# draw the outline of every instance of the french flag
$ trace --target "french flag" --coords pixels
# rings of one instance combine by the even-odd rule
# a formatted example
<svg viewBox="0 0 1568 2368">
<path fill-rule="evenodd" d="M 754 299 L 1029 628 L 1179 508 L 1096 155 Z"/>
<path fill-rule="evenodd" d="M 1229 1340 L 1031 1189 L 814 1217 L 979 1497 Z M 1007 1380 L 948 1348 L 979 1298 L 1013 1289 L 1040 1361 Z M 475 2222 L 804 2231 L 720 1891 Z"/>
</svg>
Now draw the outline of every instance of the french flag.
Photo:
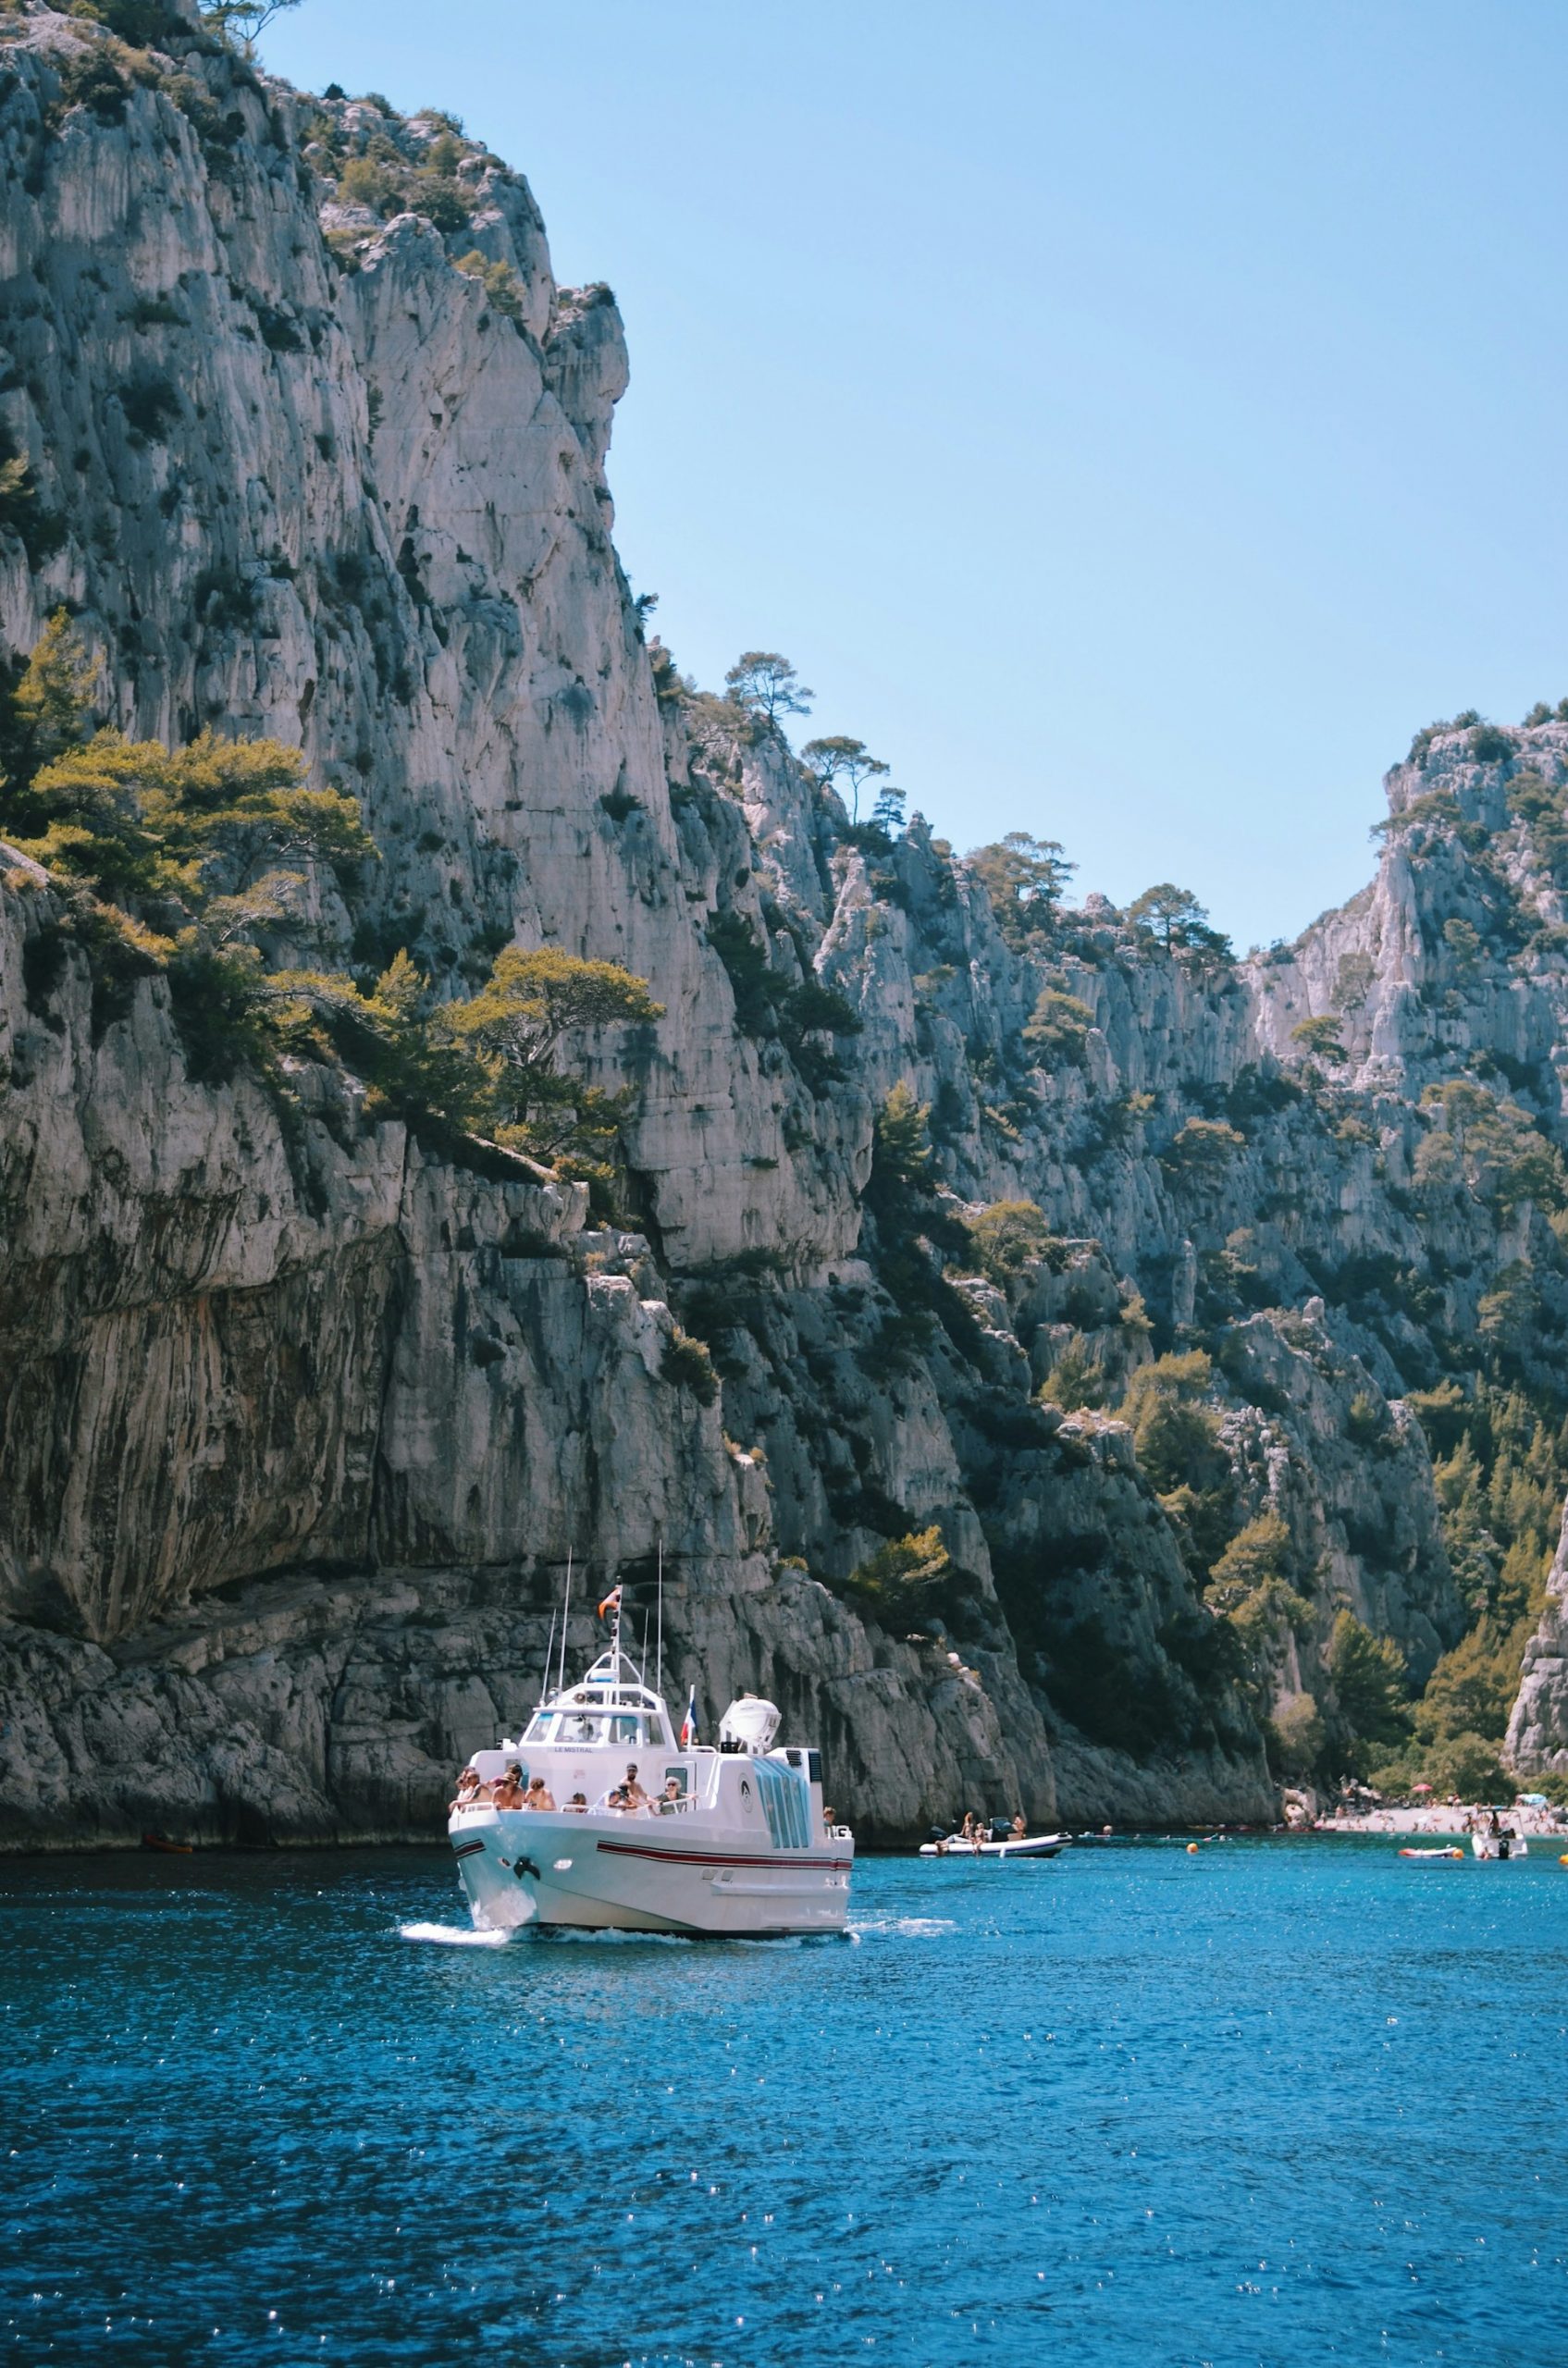
<svg viewBox="0 0 1568 2368">
<path fill-rule="evenodd" d="M 682 1748 L 696 1746 L 698 1738 L 697 1717 L 695 1700 L 695 1684 L 689 1691 L 687 1710 L 680 1732 L 679 1742 Z"/>
</svg>

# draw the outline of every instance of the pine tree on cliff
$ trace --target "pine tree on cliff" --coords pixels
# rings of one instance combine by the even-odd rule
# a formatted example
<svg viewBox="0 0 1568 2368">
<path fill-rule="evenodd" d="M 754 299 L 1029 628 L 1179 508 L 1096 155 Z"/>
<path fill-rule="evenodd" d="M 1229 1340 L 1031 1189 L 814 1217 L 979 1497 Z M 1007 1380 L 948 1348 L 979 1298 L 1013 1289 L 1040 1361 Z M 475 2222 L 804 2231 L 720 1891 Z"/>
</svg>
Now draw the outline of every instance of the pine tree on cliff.
<svg viewBox="0 0 1568 2368">
<path fill-rule="evenodd" d="M 886 763 L 874 758 L 861 740 L 847 735 L 830 735 L 807 742 L 800 758 L 824 792 L 842 785 L 849 792 L 852 821 L 858 822 L 859 795 L 868 781 L 886 776 L 891 769 Z"/>
<path fill-rule="evenodd" d="M 800 682 L 795 666 L 778 652 L 745 651 L 725 675 L 726 695 L 733 703 L 773 726 L 783 714 L 807 714 L 815 693 Z"/>
</svg>

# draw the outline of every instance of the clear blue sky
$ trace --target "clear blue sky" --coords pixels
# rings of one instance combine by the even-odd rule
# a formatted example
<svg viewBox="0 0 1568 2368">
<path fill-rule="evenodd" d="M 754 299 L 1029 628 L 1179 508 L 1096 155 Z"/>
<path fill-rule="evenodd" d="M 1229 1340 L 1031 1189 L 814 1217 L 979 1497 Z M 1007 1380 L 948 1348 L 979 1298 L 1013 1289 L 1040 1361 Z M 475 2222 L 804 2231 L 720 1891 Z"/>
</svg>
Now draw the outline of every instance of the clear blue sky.
<svg viewBox="0 0 1568 2368">
<path fill-rule="evenodd" d="M 1568 10 L 1553 0 L 310 0 L 265 36 L 265 62 L 295 80 L 450 108 L 531 179 L 562 280 L 608 279 L 626 317 L 633 369 L 611 460 L 622 556 L 681 664 L 712 687 L 743 646 L 782 648 L 819 693 L 808 731 L 858 734 L 960 848 L 1016 827 L 1064 840 L 1080 879 L 1123 902 L 1156 878 L 1192 887 L 1241 944 L 1291 933 L 1368 877 L 1381 774 L 1420 723 L 1472 705 L 1505 722 L 1568 693 L 1562 448 Z"/>
</svg>

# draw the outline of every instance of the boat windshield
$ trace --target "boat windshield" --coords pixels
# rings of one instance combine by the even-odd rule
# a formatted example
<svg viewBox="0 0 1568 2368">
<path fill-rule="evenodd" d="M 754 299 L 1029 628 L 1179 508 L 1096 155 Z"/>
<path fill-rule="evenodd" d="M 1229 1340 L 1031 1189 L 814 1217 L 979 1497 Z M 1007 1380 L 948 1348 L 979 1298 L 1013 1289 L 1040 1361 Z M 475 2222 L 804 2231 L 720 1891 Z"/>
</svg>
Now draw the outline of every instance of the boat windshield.
<svg viewBox="0 0 1568 2368">
<path fill-rule="evenodd" d="M 665 1704 L 659 1693 L 645 1684 L 636 1665 L 616 1647 L 599 1657 L 579 1682 L 549 1694 L 540 1702 L 523 1737 L 526 1743 L 580 1748 L 661 1749 L 674 1744 Z"/>
<path fill-rule="evenodd" d="M 537 1711 L 528 1725 L 524 1741 L 535 1744 L 554 1743 L 586 1748 L 607 1745 L 621 1747 L 660 1746 L 665 1739 L 662 1724 L 655 1715 L 627 1711 L 600 1712 L 569 1708 Z"/>
</svg>

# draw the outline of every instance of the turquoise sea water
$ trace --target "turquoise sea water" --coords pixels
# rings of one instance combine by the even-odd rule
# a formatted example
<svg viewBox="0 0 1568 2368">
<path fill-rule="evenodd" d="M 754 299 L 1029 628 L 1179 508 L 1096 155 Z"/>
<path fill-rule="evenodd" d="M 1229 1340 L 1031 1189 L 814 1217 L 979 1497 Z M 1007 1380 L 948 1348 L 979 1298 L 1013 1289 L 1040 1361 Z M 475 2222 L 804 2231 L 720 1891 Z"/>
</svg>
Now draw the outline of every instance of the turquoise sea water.
<svg viewBox="0 0 1568 2368">
<path fill-rule="evenodd" d="M 400 1930 L 464 1930 L 446 1851 L 51 1860 L 0 1867 L 0 2352 L 24 2362 L 384 2363 L 400 2368 L 612 2368 L 613 2363 L 1059 2362 L 1293 2368 L 1327 2361 L 1547 2368 L 1568 2358 L 1568 2221 L 1563 2207 L 1568 2059 L 1568 1872 L 1546 1851 L 1521 1866 L 1408 1865 L 1385 1842 L 1277 1840 L 1089 1851 L 1042 1866 L 863 1860 L 855 1875 L 852 1941 L 739 1945 L 599 1938 L 473 1946 Z"/>
</svg>

